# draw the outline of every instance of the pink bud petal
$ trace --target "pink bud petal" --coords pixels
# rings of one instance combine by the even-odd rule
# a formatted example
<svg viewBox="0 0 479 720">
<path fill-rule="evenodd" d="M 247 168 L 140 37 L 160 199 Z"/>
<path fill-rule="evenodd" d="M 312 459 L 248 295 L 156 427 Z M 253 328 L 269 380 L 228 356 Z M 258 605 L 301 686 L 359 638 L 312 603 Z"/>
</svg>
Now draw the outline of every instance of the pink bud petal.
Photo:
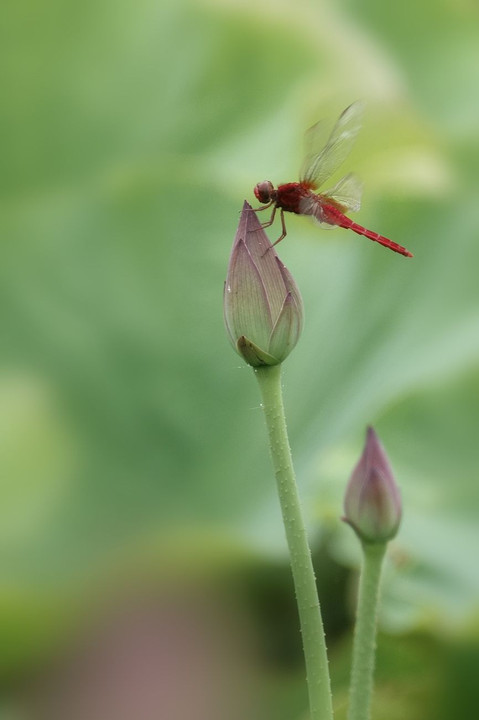
<svg viewBox="0 0 479 720">
<path fill-rule="evenodd" d="M 401 519 L 402 511 L 400 493 L 393 476 L 392 470 L 385 452 L 373 428 L 369 427 L 367 433 L 366 443 L 361 457 L 352 474 L 345 494 L 344 509 L 345 515 L 344 520 L 350 524 L 362 540 L 369 542 L 385 542 L 395 536 L 398 530 Z"/>
<path fill-rule="evenodd" d="M 279 259 L 256 215 L 249 205 L 245 202 L 232 250 L 224 290 L 224 319 L 229 338 L 234 348 L 249 364 L 256 366 L 260 364 L 273 365 L 282 362 L 292 350 L 299 338 L 302 326 L 303 308 L 300 293 L 290 274 Z"/>
</svg>

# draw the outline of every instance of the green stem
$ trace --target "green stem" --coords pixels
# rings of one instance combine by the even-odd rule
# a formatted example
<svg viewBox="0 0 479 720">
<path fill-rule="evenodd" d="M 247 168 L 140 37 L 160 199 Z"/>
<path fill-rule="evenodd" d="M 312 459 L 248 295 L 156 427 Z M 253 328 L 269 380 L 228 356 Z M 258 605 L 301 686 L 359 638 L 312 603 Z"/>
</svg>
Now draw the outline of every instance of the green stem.
<svg viewBox="0 0 479 720">
<path fill-rule="evenodd" d="M 380 579 L 383 560 L 386 551 L 387 543 L 374 544 L 362 543 L 363 555 L 363 563 L 360 580 L 356 624 L 353 649 L 353 655 L 351 676 L 350 697 L 348 720 L 370 720 L 371 715 L 370 710 L 373 682 L 376 642 L 377 611 L 378 607 Z"/>
<path fill-rule="evenodd" d="M 271 454 L 289 551 L 300 621 L 307 676 L 311 720 L 332 720 L 333 716 L 328 664 L 324 632 L 311 556 L 300 505 L 287 433 L 281 386 L 281 365 L 254 368 L 259 383 L 269 438 Z"/>
</svg>

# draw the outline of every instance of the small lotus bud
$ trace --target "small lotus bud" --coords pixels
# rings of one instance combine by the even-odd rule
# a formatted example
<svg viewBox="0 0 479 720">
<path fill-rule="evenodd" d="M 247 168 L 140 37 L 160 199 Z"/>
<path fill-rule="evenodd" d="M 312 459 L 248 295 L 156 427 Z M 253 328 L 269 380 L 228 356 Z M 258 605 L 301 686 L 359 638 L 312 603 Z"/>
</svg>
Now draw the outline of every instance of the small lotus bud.
<svg viewBox="0 0 479 720">
<path fill-rule="evenodd" d="M 351 476 L 345 495 L 343 520 L 351 525 L 362 541 L 370 543 L 385 543 L 396 535 L 401 521 L 402 509 L 399 489 L 395 482 L 387 456 L 373 428 L 369 427 L 367 431 L 366 443 L 362 455 Z"/>
<path fill-rule="evenodd" d="M 230 258 L 224 292 L 224 316 L 227 333 L 234 348 L 251 366 L 272 365 L 279 364 L 287 357 L 298 341 L 301 332 L 303 319 L 303 305 L 299 291 L 292 277 L 280 260 L 251 207 L 245 201 Z"/>
</svg>

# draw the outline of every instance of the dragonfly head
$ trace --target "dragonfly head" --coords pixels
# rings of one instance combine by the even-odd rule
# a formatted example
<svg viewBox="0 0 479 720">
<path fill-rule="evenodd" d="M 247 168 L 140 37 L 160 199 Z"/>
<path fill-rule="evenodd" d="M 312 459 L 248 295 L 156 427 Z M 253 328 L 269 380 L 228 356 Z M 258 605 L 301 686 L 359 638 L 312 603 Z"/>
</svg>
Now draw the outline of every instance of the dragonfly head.
<svg viewBox="0 0 479 720">
<path fill-rule="evenodd" d="M 264 181 L 257 184 L 254 189 L 254 193 L 256 198 L 262 203 L 268 203 L 276 199 L 276 192 L 273 185 L 270 181 Z"/>
</svg>

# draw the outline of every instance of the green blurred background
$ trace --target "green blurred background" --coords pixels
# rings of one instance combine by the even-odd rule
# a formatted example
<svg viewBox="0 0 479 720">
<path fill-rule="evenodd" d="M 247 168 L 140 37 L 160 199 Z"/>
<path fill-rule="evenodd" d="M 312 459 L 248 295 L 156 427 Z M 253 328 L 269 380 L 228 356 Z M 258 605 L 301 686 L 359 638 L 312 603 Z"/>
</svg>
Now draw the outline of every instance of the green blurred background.
<svg viewBox="0 0 479 720">
<path fill-rule="evenodd" d="M 473 716 L 478 703 L 479 635 L 478 507 L 479 319 L 479 8 L 473 0 L 435 2 L 190 0 L 87 0 L 81 4 L 55 0 L 3 0 L 0 36 L 1 93 L 0 432 L 0 720 L 138 720 L 305 719 L 307 705 L 297 617 L 257 390 L 252 373 L 231 350 L 222 325 L 222 285 L 242 203 L 259 180 L 282 182 L 297 179 L 303 130 L 321 117 L 333 117 L 357 98 L 367 102 L 362 131 L 344 171 L 356 170 L 366 185 L 358 221 L 408 247 L 416 257 L 409 261 L 345 230 L 327 233 L 302 218 L 288 217 L 288 237 L 278 250 L 304 294 L 307 321 L 301 342 L 285 365 L 284 385 L 292 447 L 313 546 L 328 635 L 337 719 L 345 718 L 352 614 L 359 555 L 353 533 L 339 522 L 343 489 L 362 448 L 365 426 L 372 422 L 385 444 L 403 493 L 406 516 L 398 539 L 392 544 L 385 573 L 374 719 L 443 720 Z"/>
</svg>

